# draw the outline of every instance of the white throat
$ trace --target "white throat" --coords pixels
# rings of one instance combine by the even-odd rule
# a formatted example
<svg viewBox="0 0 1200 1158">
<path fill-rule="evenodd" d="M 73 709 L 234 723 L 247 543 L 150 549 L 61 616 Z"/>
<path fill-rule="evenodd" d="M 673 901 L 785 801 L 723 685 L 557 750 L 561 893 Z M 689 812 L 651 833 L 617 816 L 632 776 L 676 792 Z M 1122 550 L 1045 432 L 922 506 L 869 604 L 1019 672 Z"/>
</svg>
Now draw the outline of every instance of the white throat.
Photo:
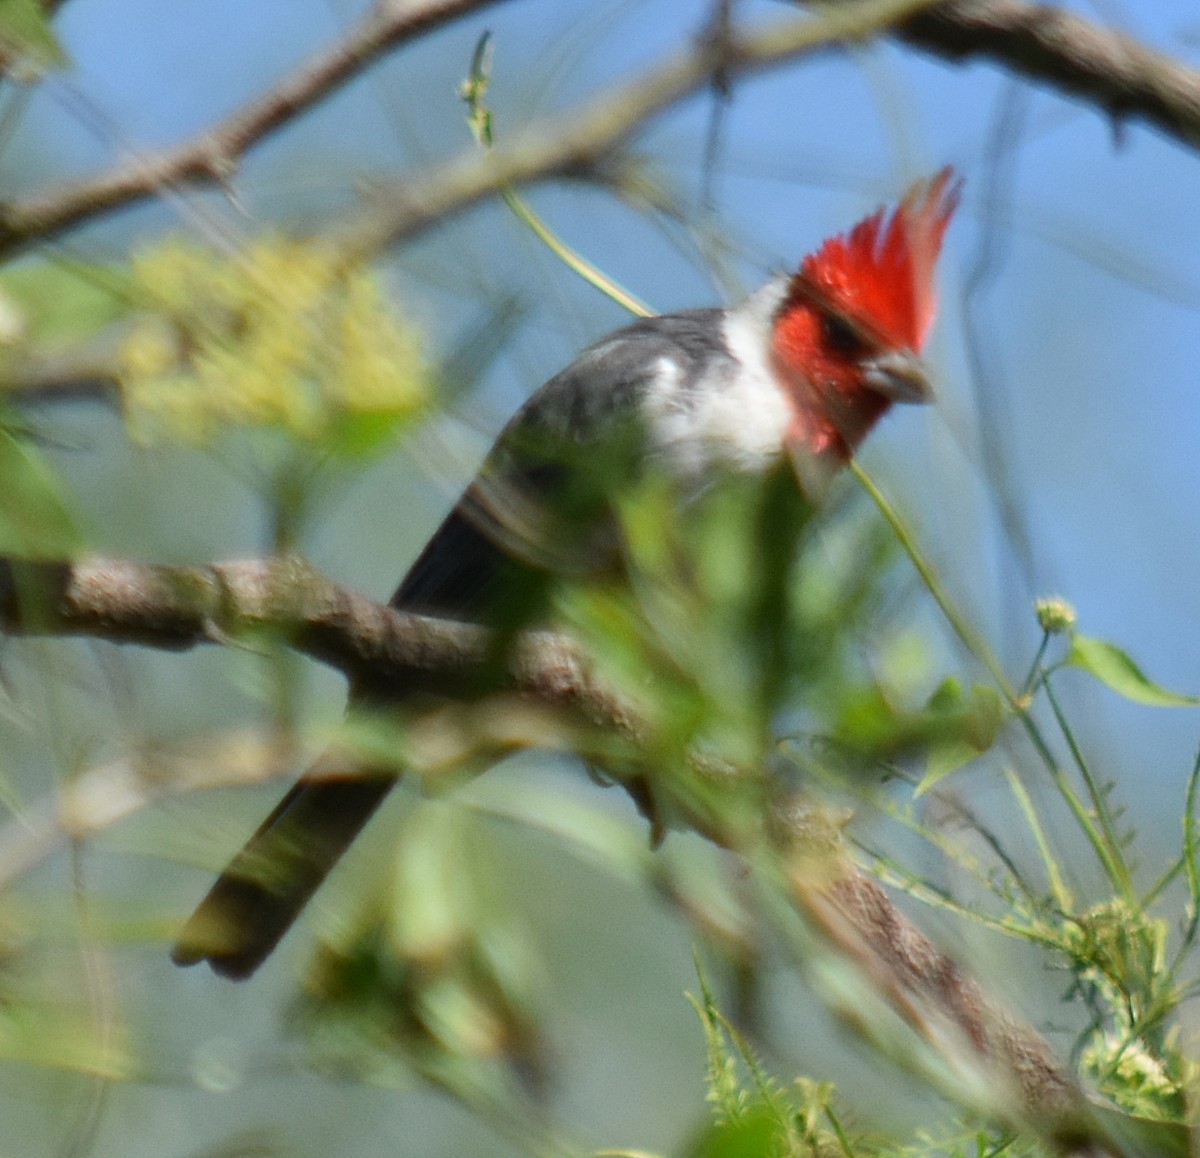
<svg viewBox="0 0 1200 1158">
<path fill-rule="evenodd" d="M 795 412 L 770 360 L 772 323 L 786 292 L 787 278 L 775 278 L 725 314 L 721 332 L 730 357 L 715 362 L 697 379 L 687 381 L 681 366 L 669 358 L 661 358 L 644 402 L 652 440 L 674 469 L 686 477 L 703 476 L 715 463 L 750 472 L 761 472 L 776 462 L 785 450 L 785 439 Z"/>
</svg>

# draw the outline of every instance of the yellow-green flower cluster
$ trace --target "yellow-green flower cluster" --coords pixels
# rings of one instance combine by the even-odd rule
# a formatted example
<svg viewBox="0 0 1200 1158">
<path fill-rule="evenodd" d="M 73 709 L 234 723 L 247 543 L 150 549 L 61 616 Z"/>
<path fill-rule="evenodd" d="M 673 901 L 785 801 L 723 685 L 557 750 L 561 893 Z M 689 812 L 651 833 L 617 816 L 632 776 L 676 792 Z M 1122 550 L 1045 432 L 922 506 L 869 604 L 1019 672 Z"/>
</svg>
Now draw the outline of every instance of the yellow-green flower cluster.
<svg viewBox="0 0 1200 1158">
<path fill-rule="evenodd" d="M 366 415 L 401 418 L 418 410 L 428 398 L 429 384 L 415 331 L 392 307 L 371 271 L 347 267 L 323 244 L 267 236 L 228 256 L 186 240 L 173 240 L 134 259 L 134 278 L 146 310 L 128 334 L 122 350 L 122 391 L 131 435 L 144 442 L 173 441 L 203 445 L 230 427 L 274 427 L 298 438 L 318 440 L 345 420 Z"/>
<path fill-rule="evenodd" d="M 1129 1112 L 1151 1119 L 1163 1121 L 1178 1121 L 1182 1119 L 1186 1106 L 1188 1088 L 1195 1079 L 1195 1067 L 1184 1060 L 1173 1035 L 1166 1043 L 1165 1058 L 1159 1057 L 1140 1038 L 1127 1039 L 1117 1034 L 1096 1032 L 1083 1050 L 1080 1059 L 1083 1072 L 1097 1081 L 1105 1094 Z"/>
</svg>

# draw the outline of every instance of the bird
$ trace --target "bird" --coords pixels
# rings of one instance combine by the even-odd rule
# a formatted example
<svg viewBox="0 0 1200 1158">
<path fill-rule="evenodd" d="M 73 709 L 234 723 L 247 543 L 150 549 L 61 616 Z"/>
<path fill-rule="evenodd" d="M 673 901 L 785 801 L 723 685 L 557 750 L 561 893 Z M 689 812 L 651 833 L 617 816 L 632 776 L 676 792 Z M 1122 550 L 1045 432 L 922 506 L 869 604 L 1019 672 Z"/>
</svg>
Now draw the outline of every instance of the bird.
<svg viewBox="0 0 1200 1158">
<path fill-rule="evenodd" d="M 896 403 L 925 403 L 934 395 L 920 355 L 936 314 L 935 267 L 947 228 L 961 199 L 962 182 L 950 166 L 911 185 L 896 206 L 879 208 L 807 255 L 794 270 L 774 276 L 740 303 L 641 318 L 594 343 L 535 392 L 503 429 L 483 466 L 412 564 L 389 603 L 401 611 L 490 625 L 555 572 L 596 566 L 613 551 L 613 519 L 605 517 L 603 496 L 615 472 L 649 462 L 680 481 L 680 494 L 694 493 L 723 470 L 760 474 L 790 459 L 802 484 L 818 486 L 846 463 L 878 420 Z M 367 769 L 349 757 L 330 751 L 296 783 L 239 851 L 179 932 L 171 957 L 181 966 L 207 961 L 217 974 L 239 981 L 262 965 L 395 784 L 395 769 Z M 350 706 L 402 701 L 420 688 L 355 686 Z M 598 448 L 618 446 L 631 458 L 617 466 Z"/>
</svg>

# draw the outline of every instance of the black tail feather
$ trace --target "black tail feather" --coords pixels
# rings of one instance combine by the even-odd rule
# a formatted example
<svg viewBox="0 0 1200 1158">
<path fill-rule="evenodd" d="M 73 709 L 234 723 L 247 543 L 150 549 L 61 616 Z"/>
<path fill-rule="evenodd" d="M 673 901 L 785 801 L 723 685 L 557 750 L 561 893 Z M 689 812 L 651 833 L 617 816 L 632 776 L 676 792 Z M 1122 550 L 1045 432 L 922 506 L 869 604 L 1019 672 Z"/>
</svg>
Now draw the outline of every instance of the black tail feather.
<svg viewBox="0 0 1200 1158">
<path fill-rule="evenodd" d="M 312 896 L 396 782 L 393 776 L 364 777 L 360 768 L 354 777 L 308 776 L 293 787 L 228 866 L 181 930 L 171 955 L 177 965 L 190 965 L 206 960 L 217 974 L 240 981 L 253 974 L 284 936 Z"/>
</svg>

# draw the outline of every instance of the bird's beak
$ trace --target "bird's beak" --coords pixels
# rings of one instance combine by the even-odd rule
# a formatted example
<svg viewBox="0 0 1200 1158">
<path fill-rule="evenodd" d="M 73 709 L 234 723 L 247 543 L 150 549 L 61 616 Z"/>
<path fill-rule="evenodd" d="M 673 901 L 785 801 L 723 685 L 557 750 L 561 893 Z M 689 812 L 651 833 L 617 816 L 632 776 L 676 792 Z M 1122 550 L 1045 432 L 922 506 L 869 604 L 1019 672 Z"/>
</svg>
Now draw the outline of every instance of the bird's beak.
<svg viewBox="0 0 1200 1158">
<path fill-rule="evenodd" d="M 864 363 L 865 382 L 868 387 L 891 401 L 901 403 L 928 403 L 934 399 L 933 389 L 923 365 L 915 353 L 910 350 L 894 350 L 873 357 Z"/>
</svg>

